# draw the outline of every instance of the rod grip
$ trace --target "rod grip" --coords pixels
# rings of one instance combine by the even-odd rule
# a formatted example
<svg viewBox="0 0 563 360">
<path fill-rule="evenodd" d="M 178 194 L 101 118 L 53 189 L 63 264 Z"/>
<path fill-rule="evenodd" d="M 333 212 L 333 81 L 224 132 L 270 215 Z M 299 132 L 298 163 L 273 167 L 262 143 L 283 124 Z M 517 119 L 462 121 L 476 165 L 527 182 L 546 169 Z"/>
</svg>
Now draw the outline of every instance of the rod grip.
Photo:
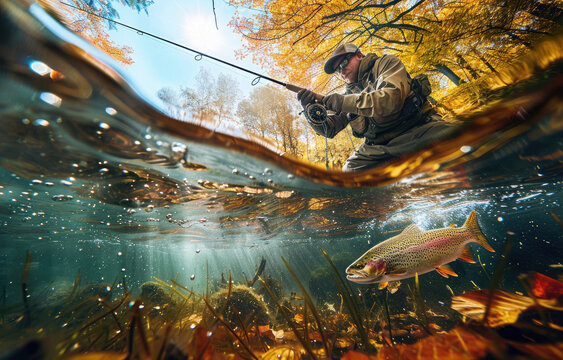
<svg viewBox="0 0 563 360">
<path fill-rule="evenodd" d="M 305 88 L 303 88 L 292 84 L 285 84 L 285 87 L 289 90 L 296 93 L 297 93 Z M 323 96 L 319 94 L 315 93 L 315 97 L 317 101 L 321 102 L 323 98 Z"/>
</svg>

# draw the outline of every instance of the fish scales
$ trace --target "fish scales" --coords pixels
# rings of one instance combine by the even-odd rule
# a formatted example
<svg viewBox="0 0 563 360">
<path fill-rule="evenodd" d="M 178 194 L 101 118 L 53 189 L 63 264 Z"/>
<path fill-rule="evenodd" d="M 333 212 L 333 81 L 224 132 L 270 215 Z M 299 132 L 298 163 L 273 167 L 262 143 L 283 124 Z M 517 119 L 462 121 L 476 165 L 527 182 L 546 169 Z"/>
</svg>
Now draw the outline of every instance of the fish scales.
<svg viewBox="0 0 563 360">
<path fill-rule="evenodd" d="M 416 273 L 423 274 L 436 269 L 443 276 L 451 275 L 458 276 L 446 264 L 459 258 L 474 263 L 470 250 L 465 248 L 466 244 L 472 242 L 477 242 L 490 251 L 494 251 L 487 242 L 478 225 L 475 212 L 473 211 L 463 226 L 458 228 L 447 228 L 430 230 L 423 232 L 414 224 L 409 226 L 399 234 L 374 246 L 346 269 L 348 279 L 360 283 L 382 283 L 413 277 Z"/>
</svg>

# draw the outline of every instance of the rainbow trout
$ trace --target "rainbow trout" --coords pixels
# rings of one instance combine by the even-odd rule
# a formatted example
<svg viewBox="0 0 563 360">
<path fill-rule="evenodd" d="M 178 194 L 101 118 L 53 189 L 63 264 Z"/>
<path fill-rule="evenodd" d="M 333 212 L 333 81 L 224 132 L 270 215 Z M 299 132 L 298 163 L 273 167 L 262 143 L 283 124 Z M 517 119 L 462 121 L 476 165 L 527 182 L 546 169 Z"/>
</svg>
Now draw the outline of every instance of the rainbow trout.
<svg viewBox="0 0 563 360">
<path fill-rule="evenodd" d="M 399 234 L 376 245 L 361 256 L 346 269 L 347 279 L 356 283 L 365 284 L 379 283 L 379 289 L 385 288 L 390 281 L 395 281 L 426 273 L 435 270 L 441 275 L 445 277 L 458 275 L 446 264 L 459 258 L 471 263 L 475 263 L 471 249 L 466 245 L 471 242 L 476 242 L 489 251 L 494 252 L 493 248 L 489 245 L 478 224 L 475 210 L 469 216 L 463 226 L 459 228 L 453 227 L 422 231 L 414 224 L 407 227 Z"/>
</svg>

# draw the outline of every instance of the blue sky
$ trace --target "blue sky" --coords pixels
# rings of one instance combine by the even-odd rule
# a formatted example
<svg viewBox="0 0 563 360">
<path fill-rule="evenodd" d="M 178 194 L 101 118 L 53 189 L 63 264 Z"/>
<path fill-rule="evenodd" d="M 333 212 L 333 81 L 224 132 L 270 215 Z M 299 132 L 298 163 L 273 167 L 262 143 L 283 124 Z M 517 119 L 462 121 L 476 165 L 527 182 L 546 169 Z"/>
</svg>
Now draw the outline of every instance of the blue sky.
<svg viewBox="0 0 563 360">
<path fill-rule="evenodd" d="M 215 0 L 218 29 L 216 28 L 211 0 L 160 0 L 148 7 L 148 15 L 142 11 L 138 13 L 115 2 L 114 5 L 120 16 L 118 21 L 221 59 L 265 75 L 266 71 L 251 63 L 250 57 L 242 61 L 235 59 L 235 51 L 242 48 L 242 38 L 231 28 L 227 26 L 233 15 L 235 9 L 227 5 L 221 0 Z M 196 61 L 193 53 L 117 25 L 117 30 L 108 31 L 112 40 L 119 45 L 127 45 L 135 49 L 131 56 L 135 63 L 131 65 L 118 65 L 126 75 L 128 82 L 156 105 L 163 105 L 156 95 L 159 89 L 165 87 L 177 89 L 181 86 L 190 86 L 202 66 L 212 74 L 224 73 L 236 79 L 242 92 L 241 99 L 250 89 L 254 76 L 205 58 L 200 61 Z M 261 80 L 260 84 L 267 84 L 267 80 Z"/>
</svg>

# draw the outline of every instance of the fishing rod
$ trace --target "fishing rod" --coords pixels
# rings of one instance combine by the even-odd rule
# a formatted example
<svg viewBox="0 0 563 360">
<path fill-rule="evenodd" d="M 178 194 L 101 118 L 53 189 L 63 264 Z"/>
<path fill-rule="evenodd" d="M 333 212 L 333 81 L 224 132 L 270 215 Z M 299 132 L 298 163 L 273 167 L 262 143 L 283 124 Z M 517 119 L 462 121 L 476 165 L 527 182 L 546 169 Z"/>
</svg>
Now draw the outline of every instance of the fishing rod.
<svg viewBox="0 0 563 360">
<path fill-rule="evenodd" d="M 265 79 L 274 83 L 280 85 L 293 92 L 296 93 L 304 89 L 304 88 L 275 79 L 242 67 L 194 49 L 188 47 L 181 44 L 123 23 L 78 7 L 61 1 L 59 2 L 64 5 L 86 13 L 91 15 L 119 25 L 134 31 L 141 35 L 146 35 L 166 43 L 194 53 L 196 53 L 195 60 L 200 61 L 204 56 L 212 60 L 256 76 L 251 83 L 254 87 L 259 82 L 261 78 Z M 303 112 L 306 118 L 310 123 L 321 124 L 327 133 L 326 122 L 328 114 L 326 109 L 322 103 L 323 96 L 315 93 L 315 102 L 307 105 Z M 326 166 L 328 171 L 328 147 L 327 138 L 325 135 Z"/>
<path fill-rule="evenodd" d="M 146 35 L 172 45 L 194 53 L 196 54 L 195 59 L 199 61 L 202 57 L 206 57 L 210 59 L 253 75 L 257 76 L 252 82 L 253 86 L 257 84 L 261 78 L 265 79 L 274 83 L 280 85 L 293 92 L 297 93 L 305 88 L 280 81 L 237 65 L 199 51 L 188 47 L 181 44 L 142 30 L 107 17 L 103 16 L 64 2 L 59 2 L 64 5 L 89 14 L 93 16 L 97 17 L 135 31 L 141 35 Z M 317 101 L 321 102 L 323 96 L 315 93 Z"/>
</svg>

